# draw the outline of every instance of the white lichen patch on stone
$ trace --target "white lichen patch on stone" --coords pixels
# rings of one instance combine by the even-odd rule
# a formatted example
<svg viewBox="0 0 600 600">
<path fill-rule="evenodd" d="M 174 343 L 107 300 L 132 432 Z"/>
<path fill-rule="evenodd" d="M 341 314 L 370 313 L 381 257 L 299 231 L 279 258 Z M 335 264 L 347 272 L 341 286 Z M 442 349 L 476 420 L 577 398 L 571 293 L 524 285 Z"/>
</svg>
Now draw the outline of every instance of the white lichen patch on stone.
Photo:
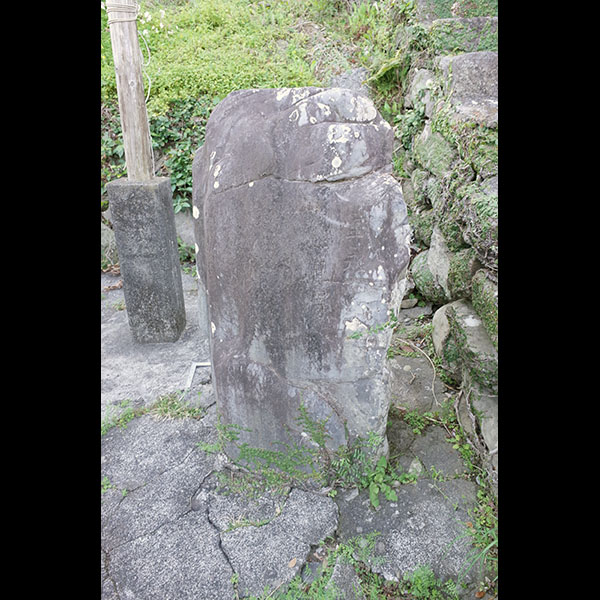
<svg viewBox="0 0 600 600">
<path fill-rule="evenodd" d="M 360 330 L 364 330 L 368 329 L 366 325 L 360 321 L 356 316 L 351 320 L 345 321 L 344 325 L 346 330 L 353 332 Z"/>
<path fill-rule="evenodd" d="M 278 91 L 276 95 L 276 99 L 277 101 L 281 101 L 284 99 L 288 96 L 290 92 L 290 88 L 283 88 Z"/>
<path fill-rule="evenodd" d="M 198 207 L 195 204 L 192 209 L 192 214 L 194 219 L 198 219 L 200 215 Z"/>
<path fill-rule="evenodd" d="M 295 103 L 305 98 L 310 95 L 311 91 L 307 88 L 299 88 L 297 89 L 292 89 L 292 99 L 293 103 Z"/>
<path fill-rule="evenodd" d="M 250 187 L 253 187 L 254 185 L 254 181 L 252 181 L 248 183 L 249 188 Z"/>
<path fill-rule="evenodd" d="M 340 166 L 342 162 L 341 158 L 339 156 L 335 156 L 337 157 L 334 157 L 331 164 L 334 169 L 338 169 Z"/>
<path fill-rule="evenodd" d="M 316 103 L 318 108 L 324 113 L 324 116 L 330 116 L 331 112 L 329 105 L 325 104 L 322 103 L 317 101 Z"/>
<path fill-rule="evenodd" d="M 473 315 L 468 315 L 464 320 L 464 325 L 468 327 L 475 327 L 480 326 L 482 322 L 478 319 L 472 316 Z"/>
<path fill-rule="evenodd" d="M 217 181 L 215 181 L 213 185 L 214 189 L 217 189 L 219 186 L 219 182 Z"/>
<path fill-rule="evenodd" d="M 327 137 L 329 144 L 339 144 L 348 142 L 352 130 L 348 125 L 335 123 L 328 127 Z"/>
<path fill-rule="evenodd" d="M 211 321 L 211 331 L 214 336 L 215 330 L 216 332 L 216 327 L 214 323 L 214 322 Z"/>
<path fill-rule="evenodd" d="M 351 97 L 350 102 L 356 112 L 356 119 L 361 122 L 370 121 L 374 119 L 377 115 L 377 111 L 372 101 L 362 96 Z"/>
<path fill-rule="evenodd" d="M 197 254 L 198 254 L 200 249 L 199 248 L 198 244 L 196 242 L 194 245 L 196 255 Z"/>
<path fill-rule="evenodd" d="M 302 126 L 308 124 L 309 120 L 307 109 L 308 102 L 304 101 L 298 104 L 295 110 L 299 115 L 297 122 L 298 126 Z"/>
<path fill-rule="evenodd" d="M 214 170 L 213 172 L 213 176 L 214 178 L 218 177 L 219 174 L 221 170 L 221 165 L 217 165 Z"/>
</svg>

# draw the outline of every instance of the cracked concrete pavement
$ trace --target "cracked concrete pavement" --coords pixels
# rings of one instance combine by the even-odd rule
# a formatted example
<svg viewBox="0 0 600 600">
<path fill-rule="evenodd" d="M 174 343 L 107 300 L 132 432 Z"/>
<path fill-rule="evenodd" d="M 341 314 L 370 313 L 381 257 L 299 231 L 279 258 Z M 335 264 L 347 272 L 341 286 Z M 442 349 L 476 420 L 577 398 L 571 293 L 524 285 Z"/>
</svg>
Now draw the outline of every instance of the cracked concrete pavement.
<svg viewBox="0 0 600 600">
<path fill-rule="evenodd" d="M 103 600 L 215 600 L 266 596 L 265 590 L 285 590 L 287 582 L 299 574 L 308 581 L 318 573 L 321 562 L 317 548 L 327 537 L 333 546 L 378 531 L 378 538 L 368 563 L 371 570 L 393 581 L 420 564 L 430 564 L 439 578 L 455 577 L 464 568 L 470 549 L 463 537 L 469 509 L 475 504 L 476 485 L 464 477 L 464 467 L 439 428 L 431 427 L 418 437 L 400 423 L 393 433 L 403 466 L 420 474 L 416 483 L 399 487 L 397 502 L 383 501 L 378 511 L 371 507 L 366 491 L 341 490 L 335 498 L 316 492 L 289 487 L 281 493 L 265 492 L 254 499 L 240 493 L 223 493 L 218 478 L 232 467 L 223 455 L 204 452 L 197 444 L 217 442 L 216 411 L 208 369 L 196 368 L 190 388 L 181 396 L 187 403 L 205 408 L 205 417 L 177 419 L 145 414 L 129 421 L 125 427 L 112 427 L 101 437 L 101 580 Z M 183 273 L 188 325 L 177 343 L 136 345 L 130 335 L 119 275 L 102 274 L 102 384 L 101 417 L 104 423 L 130 408 L 150 407 L 159 396 L 183 389 L 189 378 L 191 364 L 208 360 L 208 341 L 198 322 L 195 278 Z M 338 598 L 362 598 L 353 565 L 339 562 L 331 574 L 330 586 L 337 585 Z M 434 466 L 439 476 L 432 478 L 429 467 Z"/>
</svg>

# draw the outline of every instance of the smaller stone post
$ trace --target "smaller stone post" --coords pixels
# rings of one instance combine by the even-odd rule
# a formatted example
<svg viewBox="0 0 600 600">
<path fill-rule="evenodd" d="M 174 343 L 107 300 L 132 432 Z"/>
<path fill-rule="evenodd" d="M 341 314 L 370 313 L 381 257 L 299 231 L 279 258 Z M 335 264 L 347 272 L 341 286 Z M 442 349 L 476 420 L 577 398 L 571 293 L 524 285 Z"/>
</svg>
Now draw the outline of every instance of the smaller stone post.
<svg viewBox="0 0 600 600">
<path fill-rule="evenodd" d="M 123 281 L 126 305 L 130 328 L 134 339 L 140 343 L 175 342 L 184 330 L 186 320 L 170 179 L 154 177 L 150 132 L 147 118 L 136 20 L 138 8 L 134 0 L 120 0 L 106 3 L 110 28 L 128 178 L 108 183 L 106 187 Z"/>
<path fill-rule="evenodd" d="M 176 342 L 185 328 L 186 320 L 181 273 L 177 243 L 170 179 L 162 177 L 143 182 L 137 182 L 121 179 L 110 182 L 106 185 L 122 275 L 125 283 L 123 288 L 130 328 L 135 341 L 141 343 Z"/>
</svg>

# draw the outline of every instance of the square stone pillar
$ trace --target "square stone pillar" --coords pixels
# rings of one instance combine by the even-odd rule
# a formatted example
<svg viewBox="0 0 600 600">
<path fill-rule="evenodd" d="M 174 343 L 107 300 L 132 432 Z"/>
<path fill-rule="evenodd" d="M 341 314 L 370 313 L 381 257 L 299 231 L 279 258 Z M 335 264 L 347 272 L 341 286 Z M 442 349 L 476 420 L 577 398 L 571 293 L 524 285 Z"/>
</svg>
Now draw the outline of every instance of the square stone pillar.
<svg viewBox="0 0 600 600">
<path fill-rule="evenodd" d="M 124 283 L 124 293 L 129 324 L 135 342 L 142 343 L 176 342 L 185 327 L 186 321 L 181 273 L 177 243 L 170 179 L 162 177 L 146 181 L 130 181 L 125 178 L 110 182 L 106 186 L 110 207 L 121 271 Z"/>
</svg>

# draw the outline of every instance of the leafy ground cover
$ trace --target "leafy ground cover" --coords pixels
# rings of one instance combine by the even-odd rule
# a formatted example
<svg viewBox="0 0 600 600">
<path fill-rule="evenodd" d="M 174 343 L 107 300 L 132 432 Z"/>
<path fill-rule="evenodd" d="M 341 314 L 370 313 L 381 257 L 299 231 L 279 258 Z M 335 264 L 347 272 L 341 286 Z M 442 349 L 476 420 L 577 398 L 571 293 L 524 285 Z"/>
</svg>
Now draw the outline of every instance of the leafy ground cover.
<svg viewBox="0 0 600 600">
<path fill-rule="evenodd" d="M 269 2 L 254 0 L 147 0 L 140 2 L 138 27 L 156 175 L 171 177 L 175 211 L 191 206 L 191 165 L 194 151 L 203 143 L 204 127 L 213 107 L 234 89 L 327 85 L 333 76 L 357 66 L 365 66 L 375 74 L 372 83 L 382 110 L 388 113 L 399 105 L 390 98 L 397 96 L 410 62 L 405 51 L 413 42 L 413 36 L 402 33 L 411 14 L 412 2 L 405 0 L 387 0 L 376 3 L 355 3 L 350 0 L 273 0 Z M 107 209 L 105 185 L 108 181 L 124 176 L 126 172 L 109 27 L 106 12 L 102 6 L 100 23 L 101 33 L 101 210 Z"/>
</svg>

